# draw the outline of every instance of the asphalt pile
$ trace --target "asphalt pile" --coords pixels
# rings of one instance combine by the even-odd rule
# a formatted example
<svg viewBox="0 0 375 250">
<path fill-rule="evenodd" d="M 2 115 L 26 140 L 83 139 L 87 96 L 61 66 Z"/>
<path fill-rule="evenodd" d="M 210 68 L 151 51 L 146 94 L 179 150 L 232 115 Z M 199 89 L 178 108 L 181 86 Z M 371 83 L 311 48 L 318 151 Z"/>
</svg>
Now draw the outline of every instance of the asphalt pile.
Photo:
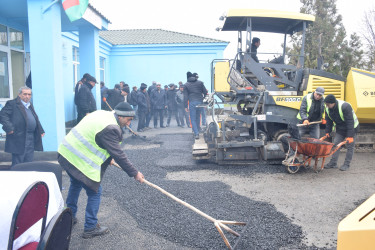
<svg viewBox="0 0 375 250">
<path fill-rule="evenodd" d="M 239 195 L 231 191 L 229 186 L 221 182 L 198 182 L 169 180 L 165 178 L 167 173 L 173 171 L 192 171 L 208 169 L 214 169 L 223 173 L 248 176 L 258 172 L 277 172 L 286 171 L 281 167 L 264 165 L 244 166 L 220 166 L 207 162 L 196 164 L 191 157 L 191 147 L 193 139 L 190 134 L 171 134 L 167 135 L 159 135 L 148 142 L 141 140 L 126 141 L 133 146 L 137 144 L 142 147 L 126 148 L 126 153 L 135 166 L 145 175 L 146 179 L 216 219 L 248 222 L 248 226 L 229 226 L 234 230 L 241 234 L 240 239 L 224 231 L 232 246 L 236 245 L 236 249 L 309 249 L 301 243 L 304 236 L 301 227 L 294 224 L 283 214 L 277 211 L 274 206 L 265 202 L 256 201 Z M 187 248 L 208 249 L 226 249 L 224 242 L 212 222 L 171 199 L 157 190 L 145 185 L 136 184 L 132 181 L 124 181 L 124 175 L 119 173 L 118 169 L 112 168 L 107 171 L 103 183 L 103 197 L 110 197 L 116 201 L 122 209 L 131 215 L 141 229 L 150 233 L 158 235 L 169 241 Z M 162 142 L 159 147 L 146 147 L 153 142 Z M 165 249 L 162 244 L 157 246 L 150 246 L 150 249 Z"/>
</svg>

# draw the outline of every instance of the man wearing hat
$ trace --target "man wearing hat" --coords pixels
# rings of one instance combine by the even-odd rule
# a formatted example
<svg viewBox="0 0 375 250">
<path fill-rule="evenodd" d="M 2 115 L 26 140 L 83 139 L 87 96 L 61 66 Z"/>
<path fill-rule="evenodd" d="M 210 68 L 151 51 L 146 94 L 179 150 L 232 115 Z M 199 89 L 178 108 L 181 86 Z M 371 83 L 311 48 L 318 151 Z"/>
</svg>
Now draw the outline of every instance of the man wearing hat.
<svg viewBox="0 0 375 250">
<path fill-rule="evenodd" d="M 147 91 L 147 85 L 142 83 L 138 92 L 137 93 L 138 114 L 138 124 L 137 131 L 139 132 L 143 132 L 147 124 L 146 118 L 147 120 L 147 114 L 149 114 L 150 110 L 150 103 Z"/>
<path fill-rule="evenodd" d="M 297 117 L 300 121 L 304 126 L 299 127 L 299 132 L 301 137 L 307 134 L 311 138 L 319 139 L 320 135 L 320 128 L 319 124 L 309 124 L 312 122 L 321 121 L 324 111 L 324 99 L 323 97 L 325 89 L 319 86 L 313 93 L 310 93 L 303 97 L 299 113 L 298 113 Z"/>
<path fill-rule="evenodd" d="M 347 151 L 344 163 L 340 168 L 340 170 L 345 171 L 349 169 L 352 158 L 353 157 L 355 142 L 354 138 L 359 129 L 359 123 L 356 115 L 350 103 L 340 100 L 336 100 L 335 96 L 330 94 L 325 98 L 326 108 L 325 107 L 326 128 L 325 132 L 327 137 L 330 137 L 332 131 L 335 127 L 336 133 L 333 142 L 336 145 L 345 140 L 347 141 Z M 324 168 L 337 168 L 337 161 L 339 156 L 340 148 L 333 155 L 329 163 Z"/>
<path fill-rule="evenodd" d="M 83 118 L 81 122 L 72 129 L 64 138 L 58 149 L 58 162 L 66 171 L 70 177 L 70 185 L 68 195 L 66 201 L 67 207 L 71 208 L 74 217 L 73 224 L 77 223 L 76 215 L 78 198 L 82 188 L 85 189 L 88 198 L 87 200 L 83 238 L 89 238 L 105 234 L 109 232 L 108 227 L 99 226 L 97 216 L 99 208 L 102 189 L 101 182 L 106 168 L 115 160 L 118 164 L 129 176 L 142 183 L 144 179 L 143 174 L 136 170 L 125 154 L 120 145 L 122 141 L 122 133 L 121 128 L 125 126 L 129 126 L 135 114 L 129 103 L 122 102 L 115 107 L 115 112 L 101 110 L 91 113 Z"/>
<path fill-rule="evenodd" d="M 92 112 L 97 110 L 96 103 L 95 99 L 91 91 L 97 82 L 95 78 L 89 74 L 87 72 L 84 76 L 85 80 L 80 88 L 78 87 L 75 89 L 77 90 L 75 98 L 75 102 L 77 106 L 77 123 L 78 123 L 88 114 Z"/>
</svg>

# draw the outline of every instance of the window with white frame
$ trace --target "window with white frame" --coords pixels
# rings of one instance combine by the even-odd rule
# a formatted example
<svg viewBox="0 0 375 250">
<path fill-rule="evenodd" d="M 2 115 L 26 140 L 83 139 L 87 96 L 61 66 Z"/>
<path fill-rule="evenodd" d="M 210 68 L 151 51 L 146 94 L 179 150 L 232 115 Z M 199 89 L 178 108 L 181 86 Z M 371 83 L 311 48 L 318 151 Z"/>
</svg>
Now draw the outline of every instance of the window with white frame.
<svg viewBox="0 0 375 250">
<path fill-rule="evenodd" d="M 103 81 L 104 83 L 105 79 L 105 60 L 107 60 L 103 57 L 100 57 L 100 69 L 99 67 L 100 73 L 100 82 Z"/>
<path fill-rule="evenodd" d="M 73 91 L 74 91 L 76 83 L 79 81 L 80 71 L 80 67 L 79 52 L 79 48 L 74 46 L 72 48 L 72 54 L 73 72 Z"/>
</svg>

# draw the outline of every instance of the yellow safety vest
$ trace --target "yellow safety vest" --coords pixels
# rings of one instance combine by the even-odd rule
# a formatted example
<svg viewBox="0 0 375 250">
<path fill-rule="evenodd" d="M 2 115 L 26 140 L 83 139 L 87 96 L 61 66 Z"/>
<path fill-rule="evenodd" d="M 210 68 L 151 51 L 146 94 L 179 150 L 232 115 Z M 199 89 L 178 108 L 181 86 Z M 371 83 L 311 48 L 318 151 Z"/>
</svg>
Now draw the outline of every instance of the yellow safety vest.
<svg viewBox="0 0 375 250">
<path fill-rule="evenodd" d="M 59 144 L 58 152 L 81 172 L 90 179 L 96 182 L 100 182 L 101 176 L 101 166 L 110 156 L 106 149 L 99 147 L 95 141 L 96 135 L 109 125 L 118 125 L 117 121 L 113 113 L 109 111 L 100 110 L 89 114 L 76 126 L 67 134 L 60 145 Z"/>
<path fill-rule="evenodd" d="M 340 117 L 342 120 L 343 121 L 345 121 L 342 109 L 342 105 L 346 102 L 345 101 L 339 100 L 337 100 L 338 104 L 338 108 Z M 354 124 L 354 128 L 356 128 L 358 126 L 359 122 L 357 117 L 353 109 L 352 109 Z M 330 119 L 333 121 L 331 117 L 329 113 L 329 109 L 326 105 L 326 112 Z M 335 127 L 337 123 L 333 122 L 334 124 Z M 349 102 L 348 104 L 351 106 L 351 105 Z"/>
<path fill-rule="evenodd" d="M 308 114 L 311 107 L 312 101 L 311 97 L 313 93 L 308 94 L 306 96 L 307 106 L 307 110 L 306 114 L 307 112 L 307 116 L 308 118 Z M 301 120 L 302 119 L 300 113 L 301 112 L 298 112 L 297 117 L 297 119 Z"/>
</svg>

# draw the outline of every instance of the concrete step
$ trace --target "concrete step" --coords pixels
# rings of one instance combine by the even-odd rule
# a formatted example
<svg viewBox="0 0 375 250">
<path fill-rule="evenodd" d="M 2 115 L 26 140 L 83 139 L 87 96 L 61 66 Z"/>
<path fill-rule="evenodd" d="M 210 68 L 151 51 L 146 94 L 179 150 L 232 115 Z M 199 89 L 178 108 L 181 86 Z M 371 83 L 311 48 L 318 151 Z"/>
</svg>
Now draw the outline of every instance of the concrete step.
<svg viewBox="0 0 375 250">
<path fill-rule="evenodd" d="M 34 154 L 34 161 L 56 161 L 57 159 L 57 152 L 51 151 L 45 152 L 35 151 Z M 11 162 L 12 160 L 12 155 L 9 153 L 7 153 L 2 150 L 0 152 L 0 164 L 2 164 L 5 162 Z"/>
</svg>

